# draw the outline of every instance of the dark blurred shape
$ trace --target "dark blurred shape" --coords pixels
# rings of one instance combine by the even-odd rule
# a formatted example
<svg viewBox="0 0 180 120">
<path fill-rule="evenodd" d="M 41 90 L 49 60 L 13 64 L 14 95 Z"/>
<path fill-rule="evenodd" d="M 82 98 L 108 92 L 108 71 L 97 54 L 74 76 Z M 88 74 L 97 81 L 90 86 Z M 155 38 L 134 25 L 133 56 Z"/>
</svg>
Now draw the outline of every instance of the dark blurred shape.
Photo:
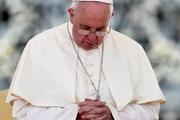
<svg viewBox="0 0 180 120">
<path fill-rule="evenodd" d="M 164 16 L 163 12 L 159 7 L 157 10 L 157 14 L 156 15 L 159 22 L 162 22 L 164 20 Z"/>
<path fill-rule="evenodd" d="M 165 36 L 169 38 L 177 43 L 179 43 L 180 41 L 180 21 L 179 23 L 180 19 L 180 6 L 178 6 L 178 4 L 174 1 L 171 2 L 171 3 L 168 1 L 164 1 L 164 3 L 163 1 L 157 10 L 156 15 L 160 29 L 164 35 Z M 170 4 L 172 5 L 169 5 Z"/>
<path fill-rule="evenodd" d="M 7 23 L 9 22 L 10 16 L 8 8 L 3 8 L 1 9 L 0 10 L 0 22 Z"/>
<path fill-rule="evenodd" d="M 8 24 L 9 26 L 10 17 L 10 13 L 9 9 L 6 5 L 6 1 L 2 1 L 1 3 L 0 1 L 0 39 L 1 37 L 1 36 L 5 35 L 5 34 L 7 30 Z"/>
</svg>

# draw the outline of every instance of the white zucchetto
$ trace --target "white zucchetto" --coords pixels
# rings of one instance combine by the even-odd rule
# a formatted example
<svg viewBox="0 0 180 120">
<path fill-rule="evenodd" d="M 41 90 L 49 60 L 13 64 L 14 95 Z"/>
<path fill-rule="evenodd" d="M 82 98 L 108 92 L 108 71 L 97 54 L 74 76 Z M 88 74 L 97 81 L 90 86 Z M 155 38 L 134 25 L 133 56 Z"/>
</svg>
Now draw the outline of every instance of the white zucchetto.
<svg viewBox="0 0 180 120">
<path fill-rule="evenodd" d="M 111 4 L 113 4 L 113 0 L 73 0 L 74 2 L 83 1 L 94 1 L 106 3 Z"/>
</svg>

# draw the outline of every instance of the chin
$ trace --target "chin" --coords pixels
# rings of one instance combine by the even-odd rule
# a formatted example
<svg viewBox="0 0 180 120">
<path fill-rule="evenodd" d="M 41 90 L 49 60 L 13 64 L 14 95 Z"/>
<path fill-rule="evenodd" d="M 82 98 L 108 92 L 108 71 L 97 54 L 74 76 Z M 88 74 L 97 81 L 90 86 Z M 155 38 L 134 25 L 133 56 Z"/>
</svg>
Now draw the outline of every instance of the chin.
<svg viewBox="0 0 180 120">
<path fill-rule="evenodd" d="M 98 47 L 96 46 L 83 46 L 80 48 L 83 48 L 85 50 L 89 50 L 96 49 Z"/>
</svg>

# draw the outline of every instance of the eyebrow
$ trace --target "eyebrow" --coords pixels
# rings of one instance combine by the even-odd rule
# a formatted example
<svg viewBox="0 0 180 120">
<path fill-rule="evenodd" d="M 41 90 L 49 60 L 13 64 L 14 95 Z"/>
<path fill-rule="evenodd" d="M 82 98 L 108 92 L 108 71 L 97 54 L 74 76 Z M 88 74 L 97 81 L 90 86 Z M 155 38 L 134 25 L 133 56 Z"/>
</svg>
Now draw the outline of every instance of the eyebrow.
<svg viewBox="0 0 180 120">
<path fill-rule="evenodd" d="M 81 24 L 80 24 L 80 28 L 81 28 L 89 30 L 89 29 L 92 27 L 87 25 Z M 98 30 L 105 30 L 106 28 L 106 26 L 102 26 L 98 28 L 95 29 Z"/>
</svg>

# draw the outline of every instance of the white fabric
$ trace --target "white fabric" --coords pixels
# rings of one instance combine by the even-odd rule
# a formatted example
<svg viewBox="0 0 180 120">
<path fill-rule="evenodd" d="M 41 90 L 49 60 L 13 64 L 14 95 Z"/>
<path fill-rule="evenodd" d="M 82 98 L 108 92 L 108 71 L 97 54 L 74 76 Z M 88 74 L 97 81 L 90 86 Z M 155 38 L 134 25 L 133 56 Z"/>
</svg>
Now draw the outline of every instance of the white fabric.
<svg viewBox="0 0 180 120">
<path fill-rule="evenodd" d="M 29 105 L 27 105 L 27 102 L 20 100 L 15 100 L 13 108 L 13 111 L 15 120 L 76 120 L 76 119 L 78 108 L 76 105 L 72 105 L 65 107 L 67 108 L 55 107 L 40 107 Z M 143 105 L 131 104 L 127 105 L 123 110 L 119 111 L 113 106 L 109 104 L 107 104 L 110 109 L 113 116 L 114 120 L 137 120 L 135 119 L 142 120 L 158 120 L 158 116 L 160 107 L 160 104 L 158 103 L 154 104 L 141 104 Z"/>
<path fill-rule="evenodd" d="M 26 120 L 26 115 L 29 108 L 30 110 L 31 105 L 27 102 L 22 100 L 15 100 L 14 105 L 13 103 L 12 113 L 12 117 L 16 120 Z"/>
<path fill-rule="evenodd" d="M 99 46 L 99 49 L 95 49 L 87 51 L 86 51 L 82 49 L 77 47 L 77 44 L 76 47 L 78 49 L 80 57 L 87 71 L 90 76 L 90 79 L 89 79 L 85 72 L 84 71 L 80 62 L 78 60 L 77 66 L 77 70 L 76 68 L 77 74 L 76 92 L 77 99 L 77 103 L 78 102 L 84 101 L 85 98 L 95 99 L 97 94 L 93 86 L 90 81 L 90 80 L 91 79 L 94 84 L 96 88 L 98 88 L 99 76 L 100 68 L 100 64 L 102 52 L 102 45 Z M 107 81 L 105 78 L 105 77 L 102 70 L 102 74 L 100 84 L 100 89 L 99 94 L 101 98 L 101 101 L 106 101 L 104 102 L 109 103 L 115 105 L 115 103 L 112 96 L 108 86 Z"/>
<path fill-rule="evenodd" d="M 33 105 L 38 106 L 60 106 L 65 107 L 74 104 L 78 104 L 76 93 L 76 63 L 77 57 L 73 49 L 67 30 L 67 23 L 60 26 L 53 28 L 42 33 L 36 36 L 29 41 L 23 53 L 14 76 L 9 92 L 7 99 L 7 103 L 12 101 L 18 97 L 24 99 Z M 159 87 L 151 66 L 145 53 L 141 46 L 136 42 L 121 34 L 112 30 L 104 39 L 104 49 L 103 69 L 106 80 L 116 106 L 118 110 L 122 110 L 127 104 L 132 103 L 137 103 L 137 104 L 150 102 L 155 101 L 161 102 L 161 103 L 166 101 Z"/>
<path fill-rule="evenodd" d="M 158 103 L 149 104 L 147 103 L 145 104 L 140 104 L 142 105 L 134 104 L 129 104 L 124 108 L 120 111 L 116 111 L 118 110 L 113 106 L 109 104 L 108 106 L 110 109 L 113 116 L 114 120 L 137 120 L 135 119 L 142 120 L 159 120 L 159 116 L 160 104 Z"/>
<path fill-rule="evenodd" d="M 111 4 L 113 4 L 113 0 L 72 0 L 75 1 L 85 1 L 83 2 L 88 1 L 93 1 L 106 3 Z"/>
<path fill-rule="evenodd" d="M 77 115 L 78 108 L 75 104 L 65 107 L 67 108 L 55 107 L 40 107 L 29 105 L 27 103 L 20 100 L 16 100 L 13 107 L 13 116 L 18 120 L 70 120 L 75 120 Z M 149 104 L 151 105 L 139 105 L 131 104 L 126 106 L 123 110 L 119 112 L 114 106 L 114 102 L 113 100 L 106 81 L 103 75 L 103 79 L 101 81 L 101 91 L 100 93 L 102 101 L 106 101 L 106 103 L 110 109 L 115 120 L 133 120 L 138 118 L 138 120 L 145 120 L 143 119 L 149 120 L 153 120 L 158 119 L 159 108 L 156 104 L 156 106 Z M 99 71 L 98 71 L 100 66 L 101 46 L 99 49 L 95 49 L 87 52 L 81 49 L 79 51 L 80 56 L 92 79 L 96 86 L 97 87 L 98 78 L 97 78 Z M 94 89 L 87 79 L 85 74 L 81 74 L 84 72 L 80 65 L 78 65 L 78 69 L 77 70 L 79 74 L 78 73 L 77 88 L 77 101 L 80 101 L 79 102 L 84 100 L 84 98 L 89 98 L 93 99 L 96 97 L 96 93 Z M 81 79 L 82 75 L 84 75 L 83 78 L 85 79 Z"/>
<path fill-rule="evenodd" d="M 28 103 L 24 101 L 20 100 L 15 100 L 13 107 L 13 118 L 16 120 L 76 120 L 76 118 L 78 111 L 79 108 L 78 105 L 74 104 L 67 106 L 65 107 L 67 108 L 57 107 L 40 107 L 31 105 L 27 105 Z"/>
</svg>

